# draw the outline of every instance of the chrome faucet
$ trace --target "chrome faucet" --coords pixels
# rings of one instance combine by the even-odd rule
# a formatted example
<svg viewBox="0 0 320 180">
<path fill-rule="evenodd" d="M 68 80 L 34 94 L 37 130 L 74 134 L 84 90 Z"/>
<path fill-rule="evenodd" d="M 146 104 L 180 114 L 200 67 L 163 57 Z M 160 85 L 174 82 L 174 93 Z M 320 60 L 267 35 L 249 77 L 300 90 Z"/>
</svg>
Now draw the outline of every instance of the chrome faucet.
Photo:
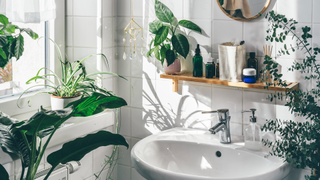
<svg viewBox="0 0 320 180">
<path fill-rule="evenodd" d="M 231 143 L 230 126 L 230 122 L 231 116 L 229 116 L 229 109 L 219 109 L 216 111 L 208 111 L 202 112 L 203 114 L 210 113 L 218 113 L 219 119 L 219 123 L 215 125 L 211 128 L 208 130 L 213 134 L 217 134 L 215 133 L 219 132 L 220 143 L 226 144 L 230 144 Z"/>
</svg>

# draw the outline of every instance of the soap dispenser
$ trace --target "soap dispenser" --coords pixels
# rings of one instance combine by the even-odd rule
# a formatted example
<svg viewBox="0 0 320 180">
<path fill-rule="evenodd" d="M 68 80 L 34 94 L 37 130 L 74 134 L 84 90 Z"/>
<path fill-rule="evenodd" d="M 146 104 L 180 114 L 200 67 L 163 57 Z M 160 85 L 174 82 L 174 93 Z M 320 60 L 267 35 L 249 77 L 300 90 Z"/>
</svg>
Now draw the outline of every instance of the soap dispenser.
<svg viewBox="0 0 320 180">
<path fill-rule="evenodd" d="M 250 111 L 244 111 L 247 112 L 252 112 L 252 116 L 250 116 L 250 122 L 249 126 L 246 127 L 244 132 L 244 136 L 245 146 L 247 149 L 254 150 L 260 150 L 262 146 L 262 142 L 261 141 L 262 139 L 260 126 L 256 124 L 256 116 L 254 116 L 256 109 L 250 109 Z"/>
</svg>

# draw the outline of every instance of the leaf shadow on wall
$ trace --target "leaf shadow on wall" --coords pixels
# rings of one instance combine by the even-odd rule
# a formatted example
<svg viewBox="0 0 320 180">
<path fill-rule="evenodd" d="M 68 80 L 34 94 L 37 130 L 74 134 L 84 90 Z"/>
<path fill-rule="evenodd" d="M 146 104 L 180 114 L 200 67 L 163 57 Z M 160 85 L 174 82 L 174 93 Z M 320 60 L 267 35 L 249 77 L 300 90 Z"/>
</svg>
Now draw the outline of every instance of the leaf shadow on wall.
<svg viewBox="0 0 320 180">
<path fill-rule="evenodd" d="M 186 127 L 190 128 L 201 127 L 207 127 L 204 122 L 212 119 L 198 119 L 196 115 L 200 113 L 204 110 L 195 110 L 189 113 L 184 113 L 184 107 L 188 100 L 193 100 L 197 106 L 199 105 L 198 101 L 195 97 L 188 95 L 182 95 L 175 111 L 171 104 L 165 105 L 160 99 L 153 86 L 150 81 L 147 81 L 152 94 L 148 94 L 144 89 L 142 93 L 144 97 L 147 101 L 148 108 L 143 108 L 143 122 L 146 128 L 153 132 L 157 131 L 161 131 L 169 129 L 176 127 Z M 149 77 L 145 72 L 144 74 L 148 79 Z"/>
</svg>

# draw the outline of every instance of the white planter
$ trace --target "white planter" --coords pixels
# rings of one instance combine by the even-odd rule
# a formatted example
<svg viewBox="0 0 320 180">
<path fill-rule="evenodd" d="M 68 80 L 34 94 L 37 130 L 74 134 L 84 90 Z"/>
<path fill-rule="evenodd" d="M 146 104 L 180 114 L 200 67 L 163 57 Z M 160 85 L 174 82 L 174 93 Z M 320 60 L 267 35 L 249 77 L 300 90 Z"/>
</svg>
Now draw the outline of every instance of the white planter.
<svg viewBox="0 0 320 180">
<path fill-rule="evenodd" d="M 54 110 L 59 110 L 64 109 L 65 106 L 71 102 L 75 101 L 81 98 L 81 96 L 71 97 L 60 97 L 52 95 L 51 96 L 51 109 Z"/>
</svg>

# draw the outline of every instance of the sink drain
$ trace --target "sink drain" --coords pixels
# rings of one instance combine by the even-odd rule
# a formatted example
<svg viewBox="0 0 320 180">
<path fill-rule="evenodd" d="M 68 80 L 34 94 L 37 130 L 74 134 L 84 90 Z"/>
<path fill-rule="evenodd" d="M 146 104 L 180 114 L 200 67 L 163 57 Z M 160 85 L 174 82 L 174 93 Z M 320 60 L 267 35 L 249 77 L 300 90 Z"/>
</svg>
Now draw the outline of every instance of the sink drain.
<svg viewBox="0 0 320 180">
<path fill-rule="evenodd" d="M 220 151 L 216 151 L 216 155 L 217 157 L 221 157 L 221 155 L 222 155 Z"/>
</svg>

